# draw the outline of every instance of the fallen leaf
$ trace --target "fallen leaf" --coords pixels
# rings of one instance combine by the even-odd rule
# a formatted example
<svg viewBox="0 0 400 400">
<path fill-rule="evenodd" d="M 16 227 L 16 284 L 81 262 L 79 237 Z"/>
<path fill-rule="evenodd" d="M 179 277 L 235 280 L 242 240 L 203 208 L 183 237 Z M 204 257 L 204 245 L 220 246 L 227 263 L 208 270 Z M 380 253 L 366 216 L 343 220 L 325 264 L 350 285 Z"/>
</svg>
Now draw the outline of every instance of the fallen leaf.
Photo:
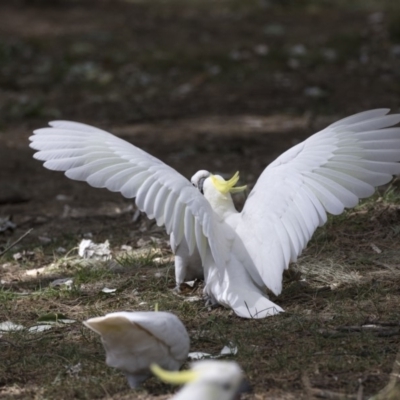
<svg viewBox="0 0 400 400">
<path fill-rule="evenodd" d="M 78 253 L 82 258 L 87 259 L 93 259 L 106 261 L 111 259 L 111 251 L 109 247 L 110 245 L 108 239 L 103 243 L 97 244 L 93 242 L 89 239 L 83 239 L 80 243 Z"/>
</svg>

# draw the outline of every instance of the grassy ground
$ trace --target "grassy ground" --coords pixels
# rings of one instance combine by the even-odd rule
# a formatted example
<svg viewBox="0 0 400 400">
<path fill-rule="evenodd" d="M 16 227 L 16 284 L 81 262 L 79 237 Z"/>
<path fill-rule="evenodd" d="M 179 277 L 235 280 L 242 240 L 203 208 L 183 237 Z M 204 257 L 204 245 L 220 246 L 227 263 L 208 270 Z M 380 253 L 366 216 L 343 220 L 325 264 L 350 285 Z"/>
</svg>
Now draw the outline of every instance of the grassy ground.
<svg viewBox="0 0 400 400">
<path fill-rule="evenodd" d="M 161 310 L 174 311 L 182 320 L 190 333 L 192 350 L 216 353 L 227 343 L 232 342 L 238 346 L 238 354 L 234 358 L 241 364 L 254 388 L 254 398 L 309 398 L 301 380 L 305 373 L 313 387 L 355 395 L 361 383 L 365 394 L 374 394 L 388 381 L 399 340 L 398 306 L 400 281 L 398 236 L 400 228 L 400 196 L 393 188 L 382 197 L 376 197 L 340 217 L 332 219 L 318 231 L 304 254 L 286 277 L 283 294 L 274 300 L 286 310 L 285 314 L 263 320 L 244 320 L 237 317 L 229 310 L 220 308 L 213 310 L 206 309 L 203 301 L 188 301 L 193 296 L 201 296 L 201 285 L 193 289 L 188 286 L 180 297 L 170 290 L 174 287 L 173 266 L 165 237 L 143 220 L 142 236 L 154 239 L 145 240 L 141 247 L 127 252 L 119 249 L 122 242 L 112 241 L 113 261 L 103 262 L 82 261 L 73 249 L 67 256 L 59 256 L 55 250 L 59 243 L 32 248 L 18 263 L 13 259 L 11 250 L 2 257 L 3 278 L 4 284 L 0 292 L 2 307 L 0 318 L 30 327 L 50 314 L 58 313 L 77 322 L 65 325 L 61 324 L 48 331 L 33 334 L 22 331 L 3 335 L 0 341 L 4 361 L 0 367 L 2 394 L 14 398 L 28 398 L 34 394 L 38 398 L 94 398 L 111 396 L 116 399 L 129 393 L 123 376 L 104 365 L 104 353 L 98 337 L 80 324 L 87 318 L 118 310 L 153 310 L 157 302 Z M 151 378 L 139 392 L 139 398 L 153 398 L 173 390 Z M 55 288 L 48 284 L 58 278 L 70 278 L 74 281 L 70 288 Z M 115 293 L 107 294 L 100 291 L 105 287 L 117 289 Z M 361 328 L 367 324 L 374 324 L 376 329 Z M 73 240 L 67 248 L 72 249 L 77 242 Z"/>
<path fill-rule="evenodd" d="M 280 316 L 259 321 L 241 320 L 224 308 L 208 310 L 202 301 L 187 301 L 194 296 L 201 296 L 201 285 L 185 289 L 180 297 L 174 294 L 173 263 L 164 232 L 144 217 L 134 221 L 135 210 L 129 201 L 116 194 L 91 188 L 45 170 L 33 157 L 27 143 L 31 131 L 55 118 L 79 120 L 107 128 L 165 161 L 188 177 L 200 168 L 230 173 L 240 169 L 242 179 L 251 186 L 265 166 L 284 150 L 341 116 L 373 107 L 399 108 L 400 79 L 400 11 L 395 2 L 367 1 L 170 1 L 21 1 L 0 3 L 0 218 L 11 216 L 16 228 L 0 233 L 0 253 L 32 227 L 31 233 L 0 257 L 0 323 L 8 319 L 29 329 L 41 320 L 64 316 L 76 322 L 56 325 L 50 330 L 33 334 L 23 330 L 0 336 L 0 397 L 11 399 L 167 398 L 175 389 L 151 379 L 134 395 L 121 374 L 104 365 L 104 352 L 98 337 L 80 323 L 88 318 L 119 310 L 153 310 L 157 302 L 160 309 L 174 311 L 188 328 L 192 350 L 217 353 L 230 341 L 238 346 L 237 359 L 255 389 L 248 399 L 294 399 L 339 398 L 366 399 L 387 385 L 399 345 L 399 271 L 400 191 L 397 184 L 319 228 L 303 255 L 285 277 L 283 294 L 273 300 L 287 311 Z M 90 233 L 95 242 L 111 241 L 112 261 L 87 263 L 79 258 L 75 247 Z M 51 286 L 56 278 L 71 278 L 71 288 Z M 122 244 L 132 246 L 130 253 L 120 249 Z M 101 292 L 104 287 L 117 290 L 113 294 Z"/>
</svg>

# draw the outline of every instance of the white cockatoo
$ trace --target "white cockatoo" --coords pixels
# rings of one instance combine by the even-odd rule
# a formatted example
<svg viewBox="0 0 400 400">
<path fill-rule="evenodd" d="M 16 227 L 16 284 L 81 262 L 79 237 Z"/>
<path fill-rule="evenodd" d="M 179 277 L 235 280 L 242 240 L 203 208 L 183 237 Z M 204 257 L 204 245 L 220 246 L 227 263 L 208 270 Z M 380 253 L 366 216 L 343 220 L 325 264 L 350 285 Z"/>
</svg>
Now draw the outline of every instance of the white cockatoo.
<svg viewBox="0 0 400 400">
<path fill-rule="evenodd" d="M 248 391 L 249 387 L 244 379 L 243 372 L 237 363 L 232 361 L 203 360 L 197 362 L 191 363 L 191 369 L 186 371 L 171 372 L 164 370 L 157 365 L 153 365 L 151 369 L 156 376 L 165 383 L 180 385 L 186 384 L 171 400 L 231 400 L 236 399 L 239 394 L 245 391 Z"/>
<path fill-rule="evenodd" d="M 63 121 L 50 122 L 50 127 L 36 130 L 31 138 L 31 147 L 38 150 L 34 157 L 43 161 L 46 168 L 63 171 L 71 179 L 86 181 L 93 186 L 121 192 L 127 198 L 136 197 L 137 207 L 166 228 L 177 254 L 177 285 L 194 272 L 200 274 L 203 266 L 206 296 L 212 301 L 233 309 L 237 315 L 247 318 L 261 318 L 281 312 L 281 308 L 269 300 L 265 293 L 265 287 L 277 295 L 281 293 L 283 271 L 299 256 L 316 229 L 327 221 L 327 212 L 336 215 L 358 204 L 359 199 L 371 196 L 377 187 L 389 182 L 393 176 L 400 173 L 400 128 L 392 127 L 400 121 L 400 114 L 387 115 L 390 109 L 378 109 L 360 113 L 336 122 L 285 152 L 263 171 L 240 213 L 236 211 L 230 194 L 244 189 L 235 187 L 239 178 L 237 174 L 229 181 L 203 170 L 195 174 L 190 182 L 176 171 L 137 147 L 103 130 L 79 123 Z"/>
<path fill-rule="evenodd" d="M 187 331 L 178 317 L 168 312 L 114 312 L 101 317 L 91 318 L 83 322 L 86 326 L 100 335 L 106 352 L 106 364 L 123 371 L 131 388 L 136 388 L 144 381 L 151 376 L 150 368 L 151 364 L 156 363 L 168 370 L 178 370 L 187 358 L 190 345 L 190 341 Z"/>
</svg>

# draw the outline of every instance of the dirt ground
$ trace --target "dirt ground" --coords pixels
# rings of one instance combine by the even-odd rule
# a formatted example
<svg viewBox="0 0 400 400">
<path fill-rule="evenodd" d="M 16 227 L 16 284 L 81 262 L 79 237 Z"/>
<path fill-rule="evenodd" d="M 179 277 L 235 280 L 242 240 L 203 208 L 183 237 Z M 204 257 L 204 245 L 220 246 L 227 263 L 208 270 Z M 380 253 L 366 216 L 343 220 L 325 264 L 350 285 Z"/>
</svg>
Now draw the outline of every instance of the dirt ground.
<svg viewBox="0 0 400 400">
<path fill-rule="evenodd" d="M 139 249 L 139 241 L 155 235 L 163 240 L 167 237 L 143 218 L 134 222 L 135 209 L 130 201 L 117 194 L 68 180 L 62 174 L 48 171 L 33 158 L 28 139 L 33 129 L 45 126 L 50 119 L 68 119 L 89 123 L 111 131 L 171 165 L 188 178 L 200 168 L 230 174 L 239 169 L 242 182 L 253 185 L 263 169 L 282 152 L 338 118 L 368 109 L 386 107 L 399 112 L 400 85 L 400 8 L 390 2 L 292 1 L 241 1 L 237 0 L 173 1 L 73 1 L 25 1 L 0 2 L 0 218 L 11 217 L 16 227 L 0 233 L 0 252 L 31 228 L 32 232 L 0 260 L 1 291 L 5 295 L 49 285 L 47 280 L 33 279 L 27 284 L 20 276 L 26 269 L 43 267 L 56 258 L 56 248 L 73 249 L 88 232 L 96 243 L 109 239 L 114 250 L 125 244 Z M 250 351 L 244 344 L 241 362 L 255 389 L 247 398 L 265 399 L 313 398 L 301 377 L 304 372 L 310 375 L 312 387 L 354 394 L 362 381 L 365 397 L 376 393 L 387 383 L 399 342 L 398 334 L 386 337 L 348 335 L 333 344 L 317 331 L 332 332 L 331 320 L 335 314 L 335 326 L 363 323 L 369 319 L 398 324 L 399 279 L 397 258 L 400 251 L 396 234 L 400 219 L 396 193 L 334 222 L 319 233 L 299 263 L 299 273 L 312 273 L 310 265 L 321 256 L 335 263 L 349 264 L 359 275 L 365 273 L 358 267 L 367 265 L 368 284 L 349 280 L 339 289 L 320 294 L 320 289 L 330 285 L 326 282 L 306 289 L 300 295 L 298 282 L 290 277 L 279 304 L 289 311 L 286 319 L 245 325 L 226 310 L 200 311 L 193 319 L 183 313 L 182 318 L 194 333 L 200 316 L 210 323 L 219 317 L 225 322 L 221 331 L 225 336 L 235 323 L 244 330 L 251 328 L 263 335 L 263 352 L 251 362 Z M 121 377 L 101 390 L 55 392 L 44 386 L 56 381 L 56 371 L 49 379 L 34 371 L 19 353 L 0 343 L 7 355 L 7 367 L 0 369 L 0 395 L 4 398 L 124 398 L 131 395 Z M 31 322 L 40 314 L 51 311 L 43 304 L 27 306 L 4 300 L 4 310 L 0 309 L 0 321 Z M 136 398 L 155 398 L 165 392 L 165 386 L 152 382 Z M 352 309 L 345 301 L 339 311 L 325 306 L 327 301 L 357 299 L 358 306 Z M 390 261 L 379 259 L 370 246 L 372 242 L 385 250 Z M 12 254 L 29 250 L 33 255 L 17 263 Z M 91 343 L 99 361 L 104 355 L 94 336 Z M 100 310 L 110 313 L 120 304 L 111 303 Z M 75 317 L 79 320 L 89 317 L 88 312 L 79 311 Z M 365 257 L 354 256 L 355 248 L 367 251 Z M 300 345 L 308 356 L 301 360 L 299 350 Z M 278 331 L 289 326 L 282 339 Z M 201 348 L 202 342 L 194 340 L 194 346 Z M 69 314 L 75 313 L 69 299 Z"/>
</svg>

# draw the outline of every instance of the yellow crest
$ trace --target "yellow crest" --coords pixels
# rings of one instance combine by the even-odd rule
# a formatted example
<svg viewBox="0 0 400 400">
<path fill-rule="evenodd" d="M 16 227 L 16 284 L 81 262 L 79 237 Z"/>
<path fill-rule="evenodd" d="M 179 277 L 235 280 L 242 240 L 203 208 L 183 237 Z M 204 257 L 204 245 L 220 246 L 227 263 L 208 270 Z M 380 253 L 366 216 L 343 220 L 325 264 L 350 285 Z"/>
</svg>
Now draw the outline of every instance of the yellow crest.
<svg viewBox="0 0 400 400">
<path fill-rule="evenodd" d="M 211 175 L 211 179 L 212 183 L 217 190 L 223 194 L 232 193 L 237 193 L 245 190 L 247 186 L 247 185 L 242 186 L 238 187 L 234 187 L 237 183 L 239 179 L 239 172 L 237 171 L 232 178 L 227 181 L 226 181 L 222 178 L 214 176 L 216 175 Z"/>
<path fill-rule="evenodd" d="M 198 378 L 199 374 L 193 371 L 188 370 L 184 371 L 169 371 L 165 370 L 156 364 L 151 364 L 150 368 L 154 375 L 158 377 L 162 381 L 166 383 L 180 385 L 192 382 Z"/>
</svg>

